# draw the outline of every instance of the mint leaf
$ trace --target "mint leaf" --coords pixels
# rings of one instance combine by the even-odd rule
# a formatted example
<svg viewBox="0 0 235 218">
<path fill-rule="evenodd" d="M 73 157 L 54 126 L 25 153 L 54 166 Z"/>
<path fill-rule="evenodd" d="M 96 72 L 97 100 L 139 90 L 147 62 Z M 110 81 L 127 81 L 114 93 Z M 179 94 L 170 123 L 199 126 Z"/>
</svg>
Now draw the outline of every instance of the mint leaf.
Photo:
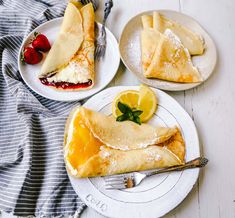
<svg viewBox="0 0 235 218">
<path fill-rule="evenodd" d="M 141 125 L 141 122 L 140 117 L 135 117 L 134 122 L 140 125 Z"/>
<path fill-rule="evenodd" d="M 137 117 L 141 115 L 141 114 L 144 112 L 140 110 L 137 110 L 132 112 L 134 114 L 132 115 L 136 117 L 137 115 Z"/>
<path fill-rule="evenodd" d="M 116 118 L 116 121 L 121 122 L 127 120 L 128 118 L 126 114 L 123 114 L 119 116 Z"/>
<path fill-rule="evenodd" d="M 134 117 L 132 111 L 130 111 L 126 113 L 127 117 L 127 120 L 129 120 L 133 121 L 134 119 Z"/>
<path fill-rule="evenodd" d="M 130 111 L 132 111 L 130 107 L 127 105 L 123 103 L 119 102 L 118 103 L 118 108 L 122 113 L 126 113 Z"/>
<path fill-rule="evenodd" d="M 118 116 L 116 119 L 116 121 L 120 122 L 128 120 L 136 123 L 140 125 L 141 125 L 141 121 L 139 116 L 144 112 L 140 110 L 136 110 L 135 108 L 130 108 L 128 105 L 121 102 L 118 102 L 118 108 L 122 113 L 122 115 Z"/>
</svg>

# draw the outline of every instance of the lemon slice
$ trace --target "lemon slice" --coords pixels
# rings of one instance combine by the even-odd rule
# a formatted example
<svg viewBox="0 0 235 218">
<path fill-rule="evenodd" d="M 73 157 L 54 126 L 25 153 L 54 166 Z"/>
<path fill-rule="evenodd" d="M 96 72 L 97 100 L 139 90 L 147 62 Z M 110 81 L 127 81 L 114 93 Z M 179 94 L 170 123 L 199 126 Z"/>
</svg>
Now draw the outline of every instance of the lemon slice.
<svg viewBox="0 0 235 218">
<path fill-rule="evenodd" d="M 157 106 L 157 99 L 155 93 L 148 87 L 144 85 L 141 85 L 139 91 L 133 90 L 128 90 L 120 92 L 115 98 L 112 104 L 112 113 L 114 117 L 117 117 L 123 113 L 118 109 L 118 102 L 120 102 L 126 104 L 133 109 L 142 110 L 143 112 L 140 116 L 141 121 L 144 122 L 148 121 L 153 115 L 155 113 Z"/>
<path fill-rule="evenodd" d="M 138 109 L 143 111 L 143 112 L 140 116 L 141 121 L 144 122 L 148 121 L 153 115 L 155 112 L 157 108 L 157 99 L 154 91 L 150 88 L 144 85 L 140 85 L 139 98 L 138 105 Z"/>
<path fill-rule="evenodd" d="M 114 117 L 117 117 L 123 113 L 118 109 L 118 102 L 120 102 L 128 105 L 129 107 L 137 109 L 138 108 L 139 96 L 139 91 L 133 90 L 127 90 L 119 93 L 115 98 L 112 104 L 112 113 Z"/>
</svg>

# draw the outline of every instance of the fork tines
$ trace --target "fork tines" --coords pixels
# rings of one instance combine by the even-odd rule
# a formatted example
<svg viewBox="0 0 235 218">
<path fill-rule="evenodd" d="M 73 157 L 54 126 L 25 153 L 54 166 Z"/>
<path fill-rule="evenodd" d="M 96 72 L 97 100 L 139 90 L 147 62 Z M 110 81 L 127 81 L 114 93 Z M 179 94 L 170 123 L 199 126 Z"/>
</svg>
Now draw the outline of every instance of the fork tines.
<svg viewBox="0 0 235 218">
<path fill-rule="evenodd" d="M 97 44 L 95 51 L 95 56 L 94 54 L 95 60 L 98 60 L 99 61 L 101 57 L 104 57 L 106 46 L 105 45 L 101 45 Z"/>
<path fill-rule="evenodd" d="M 105 183 L 105 188 L 108 189 L 122 189 L 126 188 L 127 182 L 127 178 L 122 175 L 112 175 L 114 176 L 110 176 L 104 177 Z"/>
</svg>

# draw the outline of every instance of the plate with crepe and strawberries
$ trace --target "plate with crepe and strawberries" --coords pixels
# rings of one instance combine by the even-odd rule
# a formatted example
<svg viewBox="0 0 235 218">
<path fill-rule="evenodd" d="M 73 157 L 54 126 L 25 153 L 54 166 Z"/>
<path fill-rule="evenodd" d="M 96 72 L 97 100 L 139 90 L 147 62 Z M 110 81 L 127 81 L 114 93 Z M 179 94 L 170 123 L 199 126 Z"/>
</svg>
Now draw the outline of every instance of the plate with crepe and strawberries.
<svg viewBox="0 0 235 218">
<path fill-rule="evenodd" d="M 112 33 L 106 27 L 107 39 L 107 43 L 105 55 L 101 60 L 96 61 L 94 57 L 95 47 L 95 15 L 93 7 L 91 3 L 84 6 L 79 3 L 70 2 L 67 6 L 63 17 L 54 19 L 43 24 L 32 31 L 25 39 L 20 49 L 18 59 L 18 64 L 21 75 L 27 85 L 35 92 L 47 98 L 60 101 L 68 101 L 81 100 L 94 94 L 104 88 L 113 78 L 119 66 L 120 57 L 118 50 L 118 45 L 116 40 Z M 101 24 L 97 23 L 98 28 L 101 28 Z"/>
</svg>

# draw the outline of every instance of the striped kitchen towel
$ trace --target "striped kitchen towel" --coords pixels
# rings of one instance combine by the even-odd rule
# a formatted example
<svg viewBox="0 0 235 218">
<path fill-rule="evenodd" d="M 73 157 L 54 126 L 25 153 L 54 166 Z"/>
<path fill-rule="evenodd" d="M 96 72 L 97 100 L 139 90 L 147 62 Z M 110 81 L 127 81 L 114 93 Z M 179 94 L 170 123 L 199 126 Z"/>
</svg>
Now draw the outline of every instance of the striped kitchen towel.
<svg viewBox="0 0 235 218">
<path fill-rule="evenodd" d="M 19 216 L 24 216 L 33 215 L 39 217 L 52 217 L 56 216 L 61 217 L 65 215 L 79 214 L 85 206 L 84 204 L 75 193 L 69 181 L 64 165 L 62 149 L 64 126 L 66 117 L 73 106 L 80 104 L 78 102 L 68 103 L 58 102 L 46 99 L 29 90 L 22 80 L 17 67 L 17 57 L 23 38 L 38 25 L 49 20 L 62 15 L 67 3 L 60 0 L 0 0 L 0 210 Z"/>
</svg>

